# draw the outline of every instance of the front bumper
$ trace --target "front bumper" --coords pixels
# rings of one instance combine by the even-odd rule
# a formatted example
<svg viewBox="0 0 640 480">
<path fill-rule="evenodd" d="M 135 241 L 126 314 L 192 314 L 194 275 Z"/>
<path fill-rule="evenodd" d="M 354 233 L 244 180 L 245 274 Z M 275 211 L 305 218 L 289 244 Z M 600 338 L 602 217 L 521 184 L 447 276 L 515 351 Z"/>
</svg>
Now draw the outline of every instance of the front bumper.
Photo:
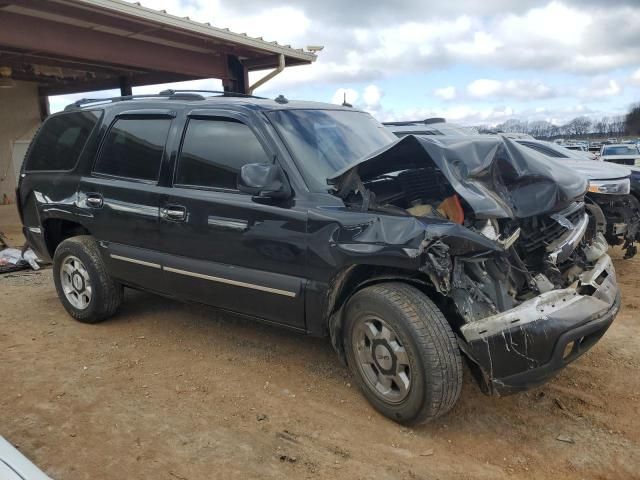
<svg viewBox="0 0 640 480">
<path fill-rule="evenodd" d="M 592 269 L 582 273 L 579 280 L 569 288 L 547 292 L 527 301 L 512 309 L 465 325 L 461 327 L 461 348 L 478 367 L 483 385 L 490 394 L 507 394 L 527 389 L 543 383 L 569 363 L 576 359 L 594 345 L 607 330 L 620 309 L 620 296 L 612 262 L 608 254 L 603 254 Z"/>
</svg>

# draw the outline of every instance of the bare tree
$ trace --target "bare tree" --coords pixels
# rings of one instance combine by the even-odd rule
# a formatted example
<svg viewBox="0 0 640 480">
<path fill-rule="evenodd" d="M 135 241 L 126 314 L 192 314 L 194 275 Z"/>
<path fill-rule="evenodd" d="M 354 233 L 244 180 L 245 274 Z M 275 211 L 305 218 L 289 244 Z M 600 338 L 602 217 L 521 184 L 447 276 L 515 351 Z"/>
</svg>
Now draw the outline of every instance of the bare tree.
<svg viewBox="0 0 640 480">
<path fill-rule="evenodd" d="M 640 135 L 640 103 L 632 105 L 630 110 L 627 114 L 625 118 L 625 125 L 626 129 L 630 134 L 635 135 Z"/>
<path fill-rule="evenodd" d="M 594 119 L 584 116 L 577 117 L 563 125 L 558 125 L 542 120 L 531 121 L 516 119 L 510 119 L 494 127 L 484 126 L 478 128 L 480 132 L 492 133 L 498 131 L 508 133 L 526 133 L 538 138 L 543 138 L 547 139 L 568 136 L 584 137 L 589 136 L 609 136 L 616 137 L 630 133 L 634 135 L 640 135 L 640 103 L 631 106 L 628 115 L 604 116 L 599 119 Z"/>
<path fill-rule="evenodd" d="M 584 135 L 588 133 L 592 123 L 590 119 L 586 117 L 582 116 L 583 117 L 577 117 L 572 120 L 565 126 L 568 134 L 573 135 L 579 136 Z"/>
</svg>

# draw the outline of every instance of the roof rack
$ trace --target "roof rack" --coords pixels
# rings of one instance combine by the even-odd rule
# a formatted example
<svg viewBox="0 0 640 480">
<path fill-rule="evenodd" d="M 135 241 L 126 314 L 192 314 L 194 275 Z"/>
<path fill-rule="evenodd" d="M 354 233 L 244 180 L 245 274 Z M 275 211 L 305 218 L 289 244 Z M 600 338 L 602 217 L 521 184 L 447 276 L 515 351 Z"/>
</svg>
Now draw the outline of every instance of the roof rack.
<svg viewBox="0 0 640 480">
<path fill-rule="evenodd" d="M 188 89 L 167 89 L 160 92 L 160 95 L 174 95 L 178 94 L 201 93 L 206 93 L 217 94 L 221 96 L 230 97 L 237 97 L 250 98 L 263 99 L 266 97 L 261 97 L 248 94 L 234 92 L 215 90 L 210 90 Z"/>
<path fill-rule="evenodd" d="M 192 94 L 175 94 L 164 91 L 159 94 L 148 94 L 132 95 L 104 98 L 87 98 L 81 99 L 65 107 L 65 111 L 77 109 L 92 104 L 117 103 L 117 102 L 148 98 L 163 98 L 178 99 L 201 100 L 206 99 L 202 95 Z"/>
<path fill-rule="evenodd" d="M 383 122 L 383 125 L 394 126 L 409 126 L 418 124 L 419 125 L 421 124 L 426 125 L 440 123 L 446 123 L 446 119 L 441 117 L 433 117 L 422 120 L 408 121 L 387 122 Z"/>
<path fill-rule="evenodd" d="M 207 98 L 200 93 L 208 93 L 215 94 L 226 97 L 237 97 L 262 99 L 264 97 L 258 97 L 250 95 L 233 92 L 218 91 L 212 90 L 181 90 L 167 89 L 155 94 L 146 94 L 132 95 L 104 98 L 87 98 L 81 99 L 65 107 L 65 111 L 78 109 L 88 105 L 96 105 L 108 103 L 115 103 L 123 101 L 128 101 L 137 99 L 154 98 L 167 98 L 173 100 L 204 100 Z"/>
</svg>

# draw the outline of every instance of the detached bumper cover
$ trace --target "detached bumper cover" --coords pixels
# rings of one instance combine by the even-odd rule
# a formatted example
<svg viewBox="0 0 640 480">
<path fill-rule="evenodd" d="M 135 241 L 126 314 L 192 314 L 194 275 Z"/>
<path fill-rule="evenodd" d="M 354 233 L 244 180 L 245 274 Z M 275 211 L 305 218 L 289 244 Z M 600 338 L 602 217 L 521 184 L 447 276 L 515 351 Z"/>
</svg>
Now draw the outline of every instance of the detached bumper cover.
<svg viewBox="0 0 640 480">
<path fill-rule="evenodd" d="M 611 258 L 605 254 L 599 258 L 593 269 L 582 273 L 578 283 L 569 288 L 547 292 L 523 303 L 514 309 L 465 325 L 460 329 L 463 337 L 461 348 L 478 366 L 490 393 L 505 394 L 523 390 L 543 383 L 570 362 L 576 359 L 594 345 L 607 330 L 620 309 L 620 295 Z"/>
</svg>

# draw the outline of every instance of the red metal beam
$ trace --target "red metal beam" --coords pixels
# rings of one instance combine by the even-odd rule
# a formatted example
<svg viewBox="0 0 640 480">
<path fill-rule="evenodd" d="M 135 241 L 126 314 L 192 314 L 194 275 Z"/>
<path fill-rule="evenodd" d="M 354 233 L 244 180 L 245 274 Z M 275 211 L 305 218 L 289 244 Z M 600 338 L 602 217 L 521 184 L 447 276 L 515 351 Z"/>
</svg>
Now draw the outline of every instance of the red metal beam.
<svg viewBox="0 0 640 480">
<path fill-rule="evenodd" d="M 166 72 L 171 72 L 203 78 L 228 78 L 229 74 L 225 55 L 216 56 L 170 47 L 165 47 L 125 37 L 99 32 L 23 15 L 3 12 L 0 16 L 0 45 L 87 60 L 96 63 L 102 62 L 124 66 L 134 67 Z"/>
<path fill-rule="evenodd" d="M 246 57 L 252 57 L 265 54 L 256 50 L 203 37 L 193 33 L 180 31 L 159 26 L 151 22 L 120 16 L 89 8 L 85 5 L 69 5 L 43 0 L 20 0 L 19 5 L 22 7 L 42 12 L 47 12 L 85 22 L 114 28 L 130 32 L 132 36 L 143 33 L 151 35 L 161 40 L 182 43 L 219 52 Z"/>
<path fill-rule="evenodd" d="M 67 94 L 120 88 L 120 78 L 115 76 L 114 77 L 83 81 L 63 80 L 58 83 L 49 83 L 42 86 L 43 93 L 50 96 Z M 185 81 L 197 79 L 196 77 L 186 76 L 173 73 L 153 73 L 150 74 L 130 76 L 129 80 L 132 87 Z"/>
<path fill-rule="evenodd" d="M 126 72 L 132 74 L 145 73 L 149 70 L 139 68 L 135 69 L 130 67 L 114 66 L 103 63 L 99 64 L 83 60 L 71 60 L 67 58 L 52 55 L 45 53 L 36 53 L 20 52 L 13 50 L 3 49 L 0 45 L 0 64 L 5 65 L 18 67 L 28 65 L 40 65 L 64 68 L 89 72 L 98 73 L 116 74 Z"/>
<path fill-rule="evenodd" d="M 214 28 L 209 32 L 196 22 L 181 22 L 173 17 L 151 9 L 145 13 L 133 7 L 123 5 L 122 9 L 112 8 L 98 0 L 89 3 L 76 0 L 9 0 L 10 4 L 14 4 L 26 10 L 12 9 L 17 13 L 39 17 L 47 13 L 78 20 L 97 26 L 109 26 L 127 31 L 133 34 L 146 32 L 156 39 L 163 41 L 172 41 L 208 49 L 213 46 L 215 53 L 224 53 L 246 58 L 262 57 L 270 53 L 283 54 L 287 57 L 287 65 L 312 63 L 316 56 L 307 52 L 297 51 L 286 44 L 274 46 L 264 41 L 249 37 L 242 39 L 239 34 L 231 32 L 227 33 Z M 184 48 L 177 44 L 176 48 Z"/>
</svg>

